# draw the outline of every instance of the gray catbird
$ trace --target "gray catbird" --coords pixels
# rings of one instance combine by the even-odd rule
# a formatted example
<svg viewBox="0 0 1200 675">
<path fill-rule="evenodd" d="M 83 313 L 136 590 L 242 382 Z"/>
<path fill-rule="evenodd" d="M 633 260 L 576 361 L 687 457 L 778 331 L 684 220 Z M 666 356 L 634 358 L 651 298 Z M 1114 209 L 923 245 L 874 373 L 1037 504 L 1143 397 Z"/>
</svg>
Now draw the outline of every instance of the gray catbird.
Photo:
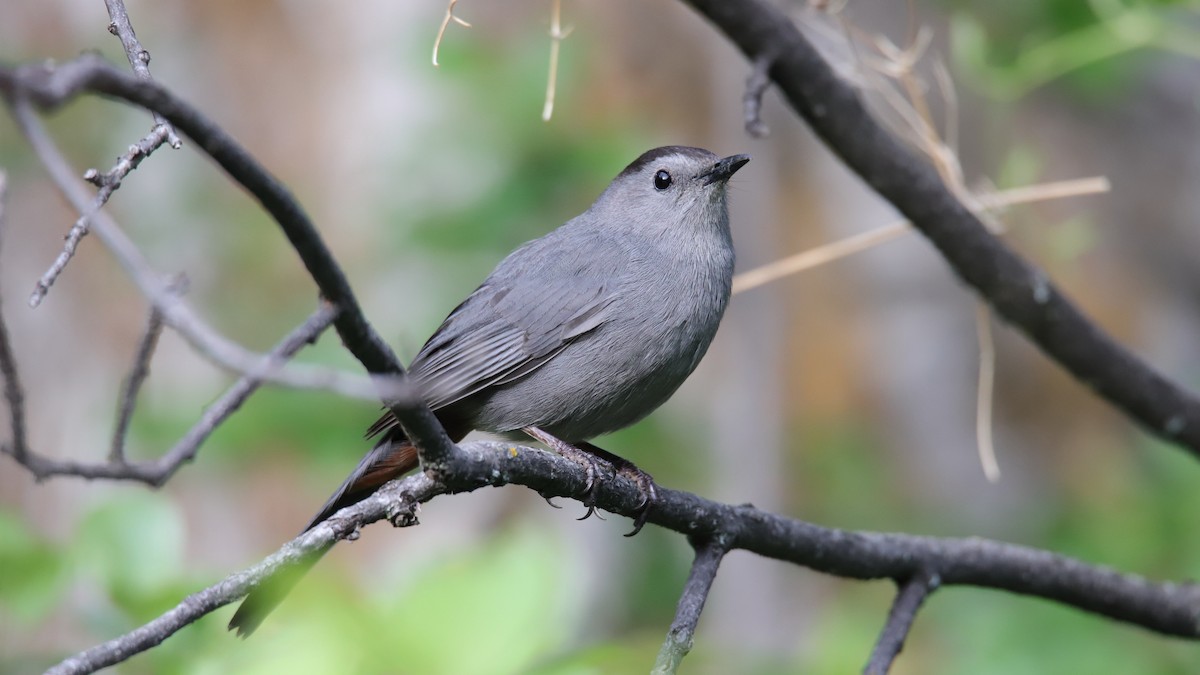
<svg viewBox="0 0 1200 675">
<path fill-rule="evenodd" d="M 666 401 L 696 367 L 714 337 L 729 298 L 734 260 L 726 202 L 726 181 L 750 159 L 746 154 L 720 158 L 707 150 L 670 145 L 647 151 L 625 168 L 586 212 L 512 252 L 464 302 L 454 309 L 411 362 L 408 374 L 453 441 L 476 429 L 516 437 L 527 434 L 576 459 L 589 461 L 589 479 L 595 475 L 595 455 L 632 474 L 644 491 L 643 507 L 633 530 L 639 530 L 654 499 L 653 481 L 629 462 L 584 442 L 638 421 Z M 304 530 L 310 529 L 337 511 L 366 498 L 386 482 L 418 466 L 417 453 L 392 415 L 386 414 L 367 431 L 382 437 Z M 228 625 L 242 636 L 249 635 L 320 555 L 321 551 L 281 575 L 268 579 L 249 594 Z M 591 512 L 590 487 L 584 501 Z"/>
</svg>

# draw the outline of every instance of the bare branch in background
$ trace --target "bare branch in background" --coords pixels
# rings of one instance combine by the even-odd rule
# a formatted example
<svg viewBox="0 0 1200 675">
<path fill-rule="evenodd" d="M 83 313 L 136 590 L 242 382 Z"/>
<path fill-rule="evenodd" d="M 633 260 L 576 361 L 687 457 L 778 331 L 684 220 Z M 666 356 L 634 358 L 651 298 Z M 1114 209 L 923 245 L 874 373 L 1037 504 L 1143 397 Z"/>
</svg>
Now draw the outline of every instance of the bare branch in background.
<svg viewBox="0 0 1200 675">
<path fill-rule="evenodd" d="M 675 617 L 658 655 L 652 675 L 672 675 L 676 673 L 682 660 L 692 649 L 696 627 L 722 560 L 729 549 L 726 535 L 690 539 L 695 555 L 689 575 L 678 603 Z"/>
<path fill-rule="evenodd" d="M 149 69 L 150 55 L 142 46 L 138 40 L 124 4 L 123 0 L 104 0 L 111 22 L 108 30 L 120 40 L 132 69 L 138 78 L 148 81 L 153 80 Z M 182 142 L 168 122 L 155 111 L 154 116 L 156 128 L 150 133 L 154 134 L 159 131 L 158 127 L 162 127 L 165 139 L 173 149 L 180 149 Z"/>
<path fill-rule="evenodd" d="M 690 493 L 662 488 L 648 521 L 700 541 L 719 541 L 716 548 L 698 550 L 700 562 L 689 579 L 689 599 L 699 599 L 698 586 L 711 581 L 722 547 L 744 550 L 837 576 L 854 579 L 914 579 L 919 573 L 938 580 L 938 586 L 965 585 L 996 589 L 1046 599 L 1168 635 L 1200 639 L 1200 586 L 1190 583 L 1160 583 L 1036 549 L 976 538 L 958 539 L 831 529 L 765 512 L 748 505 L 735 506 L 711 501 Z M 589 477 L 581 465 L 545 450 L 493 441 L 465 442 L 436 475 L 420 472 L 392 482 L 362 502 L 346 508 L 288 544 L 262 562 L 182 601 L 178 606 L 138 629 L 70 658 L 47 672 L 56 673 L 88 673 L 123 661 L 154 646 L 194 620 L 240 598 L 276 570 L 353 533 L 359 527 L 388 517 L 407 525 L 414 506 L 442 494 L 455 494 L 489 486 L 522 485 L 544 496 L 582 496 Z M 643 494 L 636 482 L 623 475 L 596 484 L 596 506 L 631 518 L 638 516 Z M 698 606 L 680 612 L 685 618 L 698 615 Z M 907 601 L 893 615 L 914 603 Z"/>
<path fill-rule="evenodd" d="M 149 374 L 149 365 L 163 328 L 162 314 L 156 309 L 151 308 L 142 338 L 135 353 L 134 363 L 122 387 L 116 423 L 108 459 L 110 464 L 126 464 L 125 440 L 134 411 L 138 394 L 142 385 Z"/>
<path fill-rule="evenodd" d="M 898 582 L 898 592 L 867 665 L 864 669 L 864 675 L 886 675 L 902 649 L 920 608 L 929 595 L 940 585 L 936 575 L 922 570 L 902 582 Z"/>
<path fill-rule="evenodd" d="M 382 392 L 402 401 L 409 401 L 413 396 L 405 383 L 391 377 L 365 378 L 361 376 L 328 368 L 295 364 L 286 366 L 263 355 L 253 353 L 216 332 L 171 291 L 170 284 L 154 271 L 134 244 L 105 212 L 99 211 L 93 215 L 94 232 L 114 254 L 138 287 L 162 315 L 165 322 L 182 335 L 197 352 L 217 365 L 238 374 L 251 374 L 266 381 L 294 388 L 324 390 L 363 400 L 378 400 Z M 87 193 L 75 180 L 73 171 L 24 101 L 19 99 L 12 104 L 13 116 L 61 191 L 76 208 L 87 208 Z"/>
<path fill-rule="evenodd" d="M 125 456 L 125 429 L 132 414 L 134 400 L 127 386 L 113 443 L 121 442 L 111 449 L 108 462 L 95 464 L 73 461 L 61 461 L 35 454 L 27 449 L 23 436 L 19 444 L 14 441 L 13 448 L 0 448 L 25 467 L 39 480 L 55 476 L 72 476 L 90 479 L 131 480 L 160 488 L 185 463 L 194 459 L 199 447 L 223 421 L 229 417 L 264 382 L 261 378 L 244 374 L 224 395 L 205 410 L 201 417 L 176 445 L 158 459 L 130 463 Z M 305 346 L 313 342 L 335 320 L 337 309 L 332 305 L 323 301 L 310 317 L 286 336 L 266 357 L 283 363 Z M 4 364 L 11 359 L 0 315 L 0 371 L 5 372 L 7 382 L 16 382 L 9 376 Z M 147 339 L 142 339 L 137 360 L 141 364 L 146 345 Z M 18 447 L 23 451 L 19 454 L 15 451 Z"/>
<path fill-rule="evenodd" d="M 19 125 L 59 187 L 78 210 L 86 207 L 87 199 L 66 162 L 28 107 L 31 102 L 52 109 L 85 92 L 119 98 L 159 112 L 215 161 L 230 176 L 254 196 L 279 225 L 325 298 L 339 309 L 334 325 L 346 349 L 371 373 L 376 395 L 382 399 L 420 451 L 422 467 L 435 468 L 458 451 L 427 406 L 412 391 L 394 352 L 367 321 L 345 275 L 308 216 L 289 190 L 228 134 L 199 111 L 153 81 L 143 81 L 130 76 L 95 55 L 87 54 L 58 66 L 43 65 L 0 68 L 0 94 L 7 100 Z M 95 230 L 143 292 L 162 313 L 166 323 L 184 335 L 195 348 L 226 367 L 272 381 L 311 385 L 349 395 L 362 395 L 361 379 L 328 369 L 308 368 L 296 375 L 269 360 L 265 362 L 217 334 L 167 291 L 165 285 L 143 260 L 137 248 L 103 211 L 96 214 Z"/>
<path fill-rule="evenodd" d="M 99 187 L 89 206 L 79 210 L 81 214 L 65 237 L 64 248 L 49 268 L 38 281 L 28 301 L 31 308 L 39 306 L 51 287 L 62 273 L 74 255 L 80 242 L 89 231 L 91 221 L 121 185 L 121 181 L 155 150 L 165 142 L 171 132 L 169 126 L 156 125 L 147 136 L 129 147 L 126 153 L 120 156 L 114 166 L 103 174 L 91 169 L 84 173 L 84 179 Z"/>
<path fill-rule="evenodd" d="M 206 409 L 201 417 L 177 444 L 157 462 L 154 484 L 161 487 L 182 464 L 193 459 L 199 447 L 224 420 L 237 411 L 249 396 L 263 383 L 262 379 L 249 375 L 243 375 L 223 396 Z M 306 345 L 313 343 L 335 320 L 338 310 L 334 305 L 323 301 L 310 317 L 281 341 L 268 355 L 279 360 L 289 359 Z"/>
<path fill-rule="evenodd" d="M 9 421 L 12 438 L 8 443 L 0 442 L 0 450 L 13 456 L 19 463 L 29 456 L 25 423 L 24 404 L 24 393 L 20 380 L 14 352 L 4 318 L 2 306 L 0 304 L 0 374 L 4 379 L 4 394 L 9 410 Z M 7 174 L 0 170 L 0 245 L 5 234 L 7 210 Z"/>
<path fill-rule="evenodd" d="M 763 121 L 761 117 L 762 99 L 771 83 L 769 72 L 774 59 L 769 56 L 762 56 L 754 61 L 752 70 L 747 80 L 743 97 L 744 125 L 747 134 L 756 138 L 764 138 L 769 135 L 769 128 Z"/>
<path fill-rule="evenodd" d="M 147 135 L 128 149 L 110 170 L 102 174 L 91 168 L 83 176 L 99 188 L 90 208 L 83 211 L 66 236 L 63 250 L 37 283 L 28 301 L 31 307 L 39 306 L 51 287 L 62 273 L 74 255 L 80 242 L 88 232 L 91 217 L 107 203 L 124 178 L 146 158 L 165 142 L 177 150 L 182 143 L 171 126 L 158 113 L 154 113 L 155 125 Z M 120 39 L 130 64 L 137 77 L 148 81 L 152 79 L 149 69 L 150 55 L 138 41 L 122 0 L 104 0 L 111 20 L 109 31 Z"/>
</svg>

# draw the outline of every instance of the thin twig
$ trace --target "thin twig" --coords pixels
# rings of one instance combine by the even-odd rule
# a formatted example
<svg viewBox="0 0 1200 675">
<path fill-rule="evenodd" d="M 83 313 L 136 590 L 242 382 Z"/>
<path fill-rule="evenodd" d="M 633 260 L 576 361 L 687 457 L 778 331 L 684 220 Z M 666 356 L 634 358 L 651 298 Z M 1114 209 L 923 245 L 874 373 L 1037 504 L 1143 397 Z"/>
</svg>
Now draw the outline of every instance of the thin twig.
<svg viewBox="0 0 1200 675">
<path fill-rule="evenodd" d="M 770 69 L 774 61 L 773 56 L 764 55 L 754 61 L 752 70 L 747 80 L 743 97 L 744 124 L 746 132 L 751 136 L 757 138 L 765 138 L 769 133 L 769 128 L 763 121 L 761 116 L 763 96 L 771 84 Z"/>
<path fill-rule="evenodd" d="M 149 69 L 150 55 L 142 46 L 138 40 L 124 4 L 123 0 L 104 0 L 111 22 L 108 30 L 120 40 L 132 69 L 137 77 L 148 81 L 153 79 Z M 164 127 L 165 137 L 172 148 L 179 149 L 183 143 L 168 122 L 158 112 L 152 112 L 157 127 Z"/>
<path fill-rule="evenodd" d="M 913 227 L 906 221 L 899 221 L 888 225 L 851 236 L 801 252 L 736 275 L 733 280 L 732 292 L 736 294 L 747 291 L 777 280 L 868 249 L 899 237 L 910 232 Z"/>
<path fill-rule="evenodd" d="M 97 211 L 105 205 L 125 177 L 147 157 L 165 142 L 177 150 L 183 144 L 171 126 L 159 113 L 153 112 L 155 125 L 145 137 L 128 148 L 127 152 L 119 157 L 113 168 L 102 174 L 91 168 L 84 175 L 85 179 L 96 185 L 99 189 L 89 208 L 83 210 L 65 237 L 63 249 L 49 268 L 38 281 L 29 299 L 29 306 L 38 307 L 52 286 L 75 254 L 79 243 L 88 232 L 91 219 Z M 153 80 L 149 70 L 150 55 L 141 45 L 137 38 L 122 0 L 104 0 L 111 20 L 108 30 L 120 39 L 129 62 L 136 76 L 145 81 Z"/>
<path fill-rule="evenodd" d="M 877 641 L 867 665 L 864 669 L 864 675 L 886 675 L 902 649 L 920 608 L 926 599 L 941 583 L 936 575 L 922 570 L 898 584 L 898 593 L 889 612 L 887 620 Z"/>
<path fill-rule="evenodd" d="M 891 108 L 907 126 L 907 135 L 913 139 L 918 147 L 929 159 L 938 172 L 947 188 L 982 217 L 975 197 L 966 186 L 960 160 L 954 149 L 945 142 L 938 133 L 924 95 L 924 82 L 917 77 L 914 69 L 925 53 L 932 39 L 932 31 L 923 26 L 916 30 L 908 47 L 902 50 L 883 36 L 875 36 L 870 40 L 884 60 L 870 59 L 865 62 L 872 70 L 900 83 L 904 93 L 897 92 L 888 83 L 880 82 L 876 88 Z M 999 228 L 989 221 L 985 221 L 994 229 Z"/>
<path fill-rule="evenodd" d="M 722 560 L 730 547 L 726 536 L 720 535 L 691 541 L 695 554 L 690 573 L 678 603 L 675 617 L 658 655 L 652 675 L 674 675 L 682 660 L 692 649 L 696 627 Z"/>
<path fill-rule="evenodd" d="M 263 381 L 251 375 L 244 375 L 213 404 L 205 410 L 201 417 L 174 447 L 157 459 L 138 462 L 128 462 L 122 450 L 111 455 L 106 463 L 93 463 L 54 460 L 26 450 L 20 457 L 6 448 L 0 450 L 10 454 L 39 480 L 57 476 L 70 476 L 89 479 L 124 480 L 141 482 L 157 488 L 163 486 L 183 464 L 194 459 L 199 447 L 226 418 L 238 409 Z M 284 361 L 290 358 L 304 346 L 317 338 L 336 319 L 337 309 L 331 303 L 321 302 L 319 307 L 306 321 L 291 332 L 268 354 L 268 358 Z M 3 366 L 4 335 L 0 335 L 0 367 Z"/>
<path fill-rule="evenodd" d="M 993 210 L 1015 205 L 1084 195 L 1105 193 L 1111 191 L 1111 184 L 1105 176 L 1090 177 L 1025 186 L 1008 189 L 995 193 L 986 193 L 976 196 L 985 209 Z"/>
<path fill-rule="evenodd" d="M 126 464 L 125 440 L 135 407 L 138 394 L 142 385 L 149 374 L 149 365 L 163 328 L 162 314 L 156 309 L 150 308 L 147 324 L 137 348 L 132 368 L 122 387 L 117 418 L 108 459 L 111 464 Z"/>
<path fill-rule="evenodd" d="M 108 172 L 100 173 L 91 168 L 84 174 L 84 178 L 99 188 L 88 207 L 80 210 L 81 214 L 66 235 L 63 249 L 49 268 L 37 282 L 28 302 L 30 306 L 36 308 L 44 299 L 50 288 L 62 273 L 74 255 L 82 238 L 87 235 L 92 220 L 120 186 L 122 180 L 156 149 L 164 143 L 172 132 L 170 126 L 156 125 L 147 136 L 129 147 Z"/>
<path fill-rule="evenodd" d="M 996 357 L 991 328 L 991 314 L 986 304 L 979 301 L 976 307 L 976 325 L 979 349 L 979 369 L 977 386 L 976 427 L 977 447 L 982 468 L 988 481 L 994 483 L 998 482 L 1001 476 L 996 456 L 993 437 L 993 406 Z"/>
<path fill-rule="evenodd" d="M 17 365 L 2 309 L 0 304 L 0 374 L 4 379 L 4 391 L 9 410 L 9 417 L 12 440 L 7 444 L 0 442 L 0 449 L 10 454 L 20 463 L 29 456 L 25 424 L 23 388 L 20 381 Z M 6 223 L 7 189 L 7 174 L 0 169 L 0 244 L 2 244 Z"/>
<path fill-rule="evenodd" d="M 447 28 L 451 20 L 466 28 L 470 28 L 471 24 L 453 14 L 453 12 L 458 0 L 449 0 L 444 17 L 439 27 L 435 40 L 432 52 L 432 65 L 436 67 L 440 66 L 438 58 L 440 46 Z"/>
<path fill-rule="evenodd" d="M 297 364 L 286 365 L 269 357 L 251 352 L 221 335 L 197 315 L 171 290 L 170 285 L 154 272 L 137 247 L 105 211 L 97 211 L 92 218 L 94 232 L 112 252 L 141 291 L 162 315 L 165 323 L 180 333 L 196 351 L 218 366 L 240 375 L 249 374 L 276 384 L 303 389 L 324 390 L 363 400 L 378 400 L 382 392 L 403 402 L 411 401 L 413 394 L 405 382 L 391 376 L 378 376 L 368 379 L 358 375 L 329 368 Z M 14 118 L 58 188 L 75 208 L 82 210 L 89 208 L 86 190 L 74 179 L 75 173 L 23 98 L 11 102 Z"/>
<path fill-rule="evenodd" d="M 714 502 L 686 492 L 661 488 L 649 521 L 703 542 L 729 533 L 725 545 L 830 574 L 853 579 L 909 579 L 923 572 L 943 586 L 966 585 L 1003 590 L 1043 598 L 1166 634 L 1200 639 L 1200 587 L 1192 583 L 1154 582 L 1041 550 L 977 538 L 958 539 L 831 529 L 765 512 L 748 505 L 736 506 Z M 546 497 L 580 495 L 588 479 L 585 468 L 556 454 L 534 448 L 493 441 L 464 443 L 436 475 L 423 471 L 392 482 L 362 502 L 344 509 L 258 564 L 190 597 L 152 622 L 69 659 L 48 671 L 54 673 L 87 673 L 118 663 L 154 646 L 202 616 L 237 599 L 276 570 L 348 536 L 361 526 L 412 510 L 414 503 L 424 503 L 439 495 L 471 491 L 488 486 L 520 484 Z M 637 515 L 643 496 L 637 482 L 621 476 L 598 483 L 594 493 L 597 507 L 631 517 Z M 703 567 L 688 578 L 700 583 L 708 574 Z"/>
<path fill-rule="evenodd" d="M 228 133 L 205 116 L 199 110 L 155 82 L 137 80 L 95 55 L 87 54 L 53 68 L 44 64 L 0 69 L 0 93 L 10 104 L 32 102 L 47 109 L 58 106 L 85 92 L 121 99 L 159 112 L 257 200 L 279 225 L 324 297 L 340 308 L 334 326 L 344 346 L 370 373 L 378 394 L 419 450 L 421 465 L 434 471 L 457 451 L 433 413 L 414 393 L 394 352 L 368 321 L 345 274 L 304 209 L 289 190 Z M 201 336 L 184 333 L 172 321 L 193 319 L 186 306 L 167 297 L 160 280 L 129 263 L 141 255 L 115 226 L 96 229 L 109 237 L 104 243 L 114 250 L 143 293 L 163 312 L 165 321 L 190 340 Z M 322 370 L 335 384 L 357 393 L 357 378 L 346 379 L 345 373 Z M 63 190 L 74 185 L 67 163 L 58 155 L 59 164 L 68 169 Z M 97 217 L 97 224 L 112 224 L 102 211 Z M 199 327 L 208 330 L 205 338 L 220 337 L 200 322 Z M 265 379 L 274 380 L 279 374 L 267 369 Z M 248 370 L 260 375 L 261 367 Z"/>
<path fill-rule="evenodd" d="M 561 0 L 552 0 L 552 14 L 549 34 L 551 38 L 551 48 L 549 60 L 549 68 L 547 85 L 542 116 L 543 122 L 548 122 L 552 116 L 555 102 L 557 75 L 561 43 L 573 30 L 569 28 L 563 31 L 561 24 Z"/>
<path fill-rule="evenodd" d="M 159 112 L 257 200 L 279 225 L 325 298 L 340 309 L 333 324 L 344 346 L 371 374 L 371 385 L 417 447 L 422 466 L 434 472 L 458 451 L 432 412 L 412 389 L 395 354 L 367 320 L 345 274 L 303 208 L 286 187 L 227 133 L 195 108 L 155 82 L 143 81 L 124 73 L 94 54 L 85 54 L 72 61 L 54 67 L 43 64 L 0 69 L 0 91 L 56 183 L 77 209 L 87 198 L 75 182 L 70 167 L 28 107 L 31 102 L 49 110 L 85 92 L 122 99 Z M 113 252 L 139 288 L 163 314 L 165 321 L 194 345 L 220 349 L 222 353 L 206 355 L 233 358 L 224 363 L 242 366 L 240 373 L 251 373 L 266 380 L 312 384 L 319 382 L 324 388 L 352 395 L 362 394 L 361 379 L 333 370 L 308 367 L 299 372 L 270 360 L 262 360 L 223 338 L 194 315 L 185 304 L 168 294 L 161 279 L 148 268 L 137 248 L 102 210 L 94 223 L 97 234 Z"/>
<path fill-rule="evenodd" d="M 744 292 L 788 276 L 862 251 L 896 238 L 913 230 L 909 221 L 897 221 L 888 225 L 813 248 L 764 265 L 736 276 L 733 281 L 733 294 Z M 1105 177 L 1090 177 L 1011 189 L 997 193 L 981 196 L 980 201 L 988 210 L 1025 203 L 1108 192 L 1112 188 Z"/>
<path fill-rule="evenodd" d="M 223 421 L 236 411 L 264 381 L 251 375 L 243 375 L 224 395 L 205 410 L 201 417 L 176 445 L 157 461 L 155 484 L 161 487 L 182 464 L 193 459 L 199 447 Z M 314 342 L 318 336 L 332 324 L 338 313 L 338 308 L 329 302 L 321 301 L 320 305 L 308 319 L 289 334 L 270 351 L 269 356 L 279 360 L 289 359 L 306 345 Z"/>
<path fill-rule="evenodd" d="M 953 156 L 959 156 L 959 101 L 952 77 L 944 62 L 940 59 L 934 59 L 932 63 L 934 78 L 942 95 L 943 104 L 945 129 L 942 135 L 945 145 Z"/>
</svg>

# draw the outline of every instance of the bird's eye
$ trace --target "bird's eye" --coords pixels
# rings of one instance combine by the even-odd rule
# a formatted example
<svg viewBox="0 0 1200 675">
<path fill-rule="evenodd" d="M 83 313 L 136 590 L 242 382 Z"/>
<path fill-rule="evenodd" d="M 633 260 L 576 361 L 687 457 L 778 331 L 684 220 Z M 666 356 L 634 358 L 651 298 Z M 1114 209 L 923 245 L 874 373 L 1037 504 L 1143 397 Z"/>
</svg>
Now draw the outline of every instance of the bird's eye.
<svg viewBox="0 0 1200 675">
<path fill-rule="evenodd" d="M 656 189 L 660 191 L 665 190 L 672 184 L 672 178 L 669 172 L 665 170 L 660 170 L 655 174 L 654 181 L 654 185 Z"/>
</svg>

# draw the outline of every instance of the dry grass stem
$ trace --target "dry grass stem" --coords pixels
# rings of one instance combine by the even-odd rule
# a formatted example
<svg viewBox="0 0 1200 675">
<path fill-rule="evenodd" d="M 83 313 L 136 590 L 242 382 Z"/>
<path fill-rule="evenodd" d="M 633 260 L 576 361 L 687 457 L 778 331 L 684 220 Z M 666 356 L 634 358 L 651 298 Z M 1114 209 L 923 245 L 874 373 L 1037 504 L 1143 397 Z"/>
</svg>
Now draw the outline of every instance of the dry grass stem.
<svg viewBox="0 0 1200 675">
<path fill-rule="evenodd" d="M 571 29 L 563 30 L 561 24 L 561 0 L 553 0 L 550 34 L 551 40 L 551 48 L 549 60 L 549 71 L 545 98 L 542 116 L 543 121 L 548 122 L 552 117 L 555 101 L 557 74 L 561 42 L 570 34 Z"/>
<path fill-rule="evenodd" d="M 798 253 L 737 275 L 733 281 L 733 294 L 744 292 L 802 271 L 845 257 L 891 240 L 912 230 L 909 221 L 900 220 L 879 228 L 851 236 Z M 981 196 L 979 200 L 986 209 L 994 210 L 1014 205 L 1108 192 L 1112 188 L 1106 177 L 1090 177 L 1021 187 Z"/>
<path fill-rule="evenodd" d="M 993 439 L 993 410 L 995 369 L 996 357 L 991 329 L 990 311 L 984 302 L 976 302 L 976 317 L 979 354 L 979 368 L 977 392 L 976 421 L 976 435 L 979 458 L 985 475 L 989 482 L 996 483 L 1000 478 L 1000 471 L 996 457 Z"/>
<path fill-rule="evenodd" d="M 1014 205 L 1109 192 L 1111 188 L 1110 182 L 1104 175 L 1084 178 L 1037 184 L 1010 189 L 995 193 L 979 195 L 978 199 L 986 209 L 995 210 Z"/>
<path fill-rule="evenodd" d="M 459 25 L 469 29 L 472 25 L 454 14 L 454 8 L 459 0 L 449 0 L 444 17 L 439 27 L 435 40 L 432 52 L 432 65 L 438 68 L 439 64 L 438 58 L 440 46 L 449 23 L 453 21 Z"/>
<path fill-rule="evenodd" d="M 886 226 L 848 237 L 802 252 L 737 275 L 733 281 L 733 293 L 738 294 L 805 270 L 848 256 L 894 239 L 911 231 L 911 227 L 908 221 L 898 221 Z"/>
</svg>

